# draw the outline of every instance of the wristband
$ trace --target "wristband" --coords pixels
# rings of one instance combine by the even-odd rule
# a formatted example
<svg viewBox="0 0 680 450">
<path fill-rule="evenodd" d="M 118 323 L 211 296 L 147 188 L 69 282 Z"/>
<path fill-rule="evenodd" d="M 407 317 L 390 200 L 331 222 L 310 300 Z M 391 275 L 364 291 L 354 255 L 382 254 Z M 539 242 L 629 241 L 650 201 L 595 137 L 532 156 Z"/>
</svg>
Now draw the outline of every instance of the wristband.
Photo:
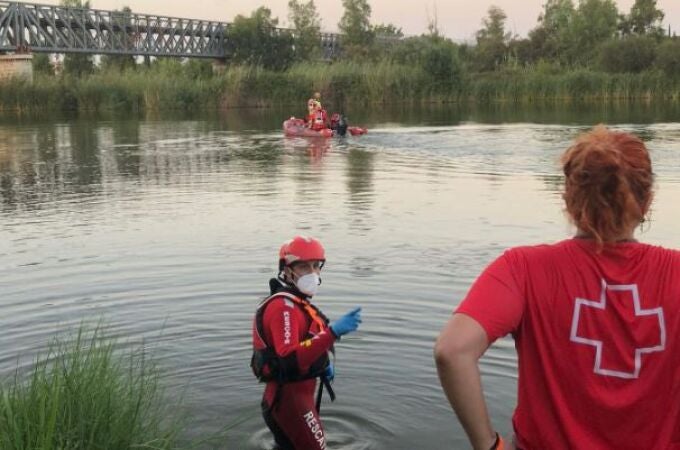
<svg viewBox="0 0 680 450">
<path fill-rule="evenodd" d="M 504 441 L 500 434 L 496 432 L 496 438 L 494 443 L 489 450 L 504 450 Z"/>
</svg>

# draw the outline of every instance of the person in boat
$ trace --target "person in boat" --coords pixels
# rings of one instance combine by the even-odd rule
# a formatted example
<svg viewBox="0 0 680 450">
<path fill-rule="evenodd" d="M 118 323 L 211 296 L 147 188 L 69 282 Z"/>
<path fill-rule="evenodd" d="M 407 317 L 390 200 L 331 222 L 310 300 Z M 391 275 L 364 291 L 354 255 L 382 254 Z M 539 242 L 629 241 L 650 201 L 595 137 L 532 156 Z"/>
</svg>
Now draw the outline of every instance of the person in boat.
<svg viewBox="0 0 680 450">
<path fill-rule="evenodd" d="M 312 113 L 307 116 L 307 123 L 308 127 L 315 131 L 319 131 L 324 129 L 329 128 L 329 124 L 327 112 L 323 109 L 320 102 L 314 101 L 314 109 Z"/>
<path fill-rule="evenodd" d="M 335 135 L 340 136 L 345 136 L 347 132 L 348 128 L 347 120 L 343 113 L 333 113 L 330 120 L 330 127 L 333 131 Z"/>
<path fill-rule="evenodd" d="M 316 110 L 316 107 L 317 101 L 312 98 L 310 98 L 307 102 L 307 113 L 306 118 L 309 120 Z"/>
<path fill-rule="evenodd" d="M 315 91 L 310 100 L 312 100 L 321 105 L 321 93 L 317 91 Z"/>
<path fill-rule="evenodd" d="M 274 435 L 277 448 L 284 450 L 321 450 L 327 448 L 325 433 L 319 414 L 321 395 L 325 387 L 333 401 L 334 396 L 330 383 L 334 377 L 334 365 L 330 355 L 334 356 L 334 343 L 343 336 L 356 330 L 361 322 L 361 308 L 354 309 L 331 324 L 326 317 L 311 301 L 321 283 L 320 274 L 325 262 L 325 250 L 317 239 L 301 236 L 297 236 L 280 246 L 278 276 L 269 281 L 270 295 L 259 304 L 253 323 L 253 354 L 251 366 L 256 377 L 266 384 L 261 405 L 265 423 Z M 318 378 L 319 386 L 315 404 L 315 390 Z"/>
<path fill-rule="evenodd" d="M 312 96 L 312 97 L 308 99 L 307 104 L 307 116 L 305 117 L 309 118 L 312 114 L 314 114 L 317 109 L 317 103 L 320 108 L 321 106 L 321 96 L 320 92 L 315 92 Z"/>
<path fill-rule="evenodd" d="M 316 115 L 317 107 L 317 103 L 314 99 L 310 99 L 307 104 L 308 112 L 308 113 L 305 117 L 305 123 L 307 127 L 311 129 L 314 123 L 314 122 Z"/>
<path fill-rule="evenodd" d="M 680 252 L 636 241 L 634 232 L 650 211 L 654 178 L 649 152 L 639 137 L 600 126 L 581 136 L 561 157 L 565 180 L 563 197 L 568 215 L 577 228 L 574 237 L 555 244 L 511 248 L 488 266 L 478 278 L 439 335 L 435 348 L 435 358 L 442 387 L 475 449 L 515 448 L 525 450 L 548 449 L 680 449 L 680 363 L 677 346 L 680 341 Z M 518 356 L 518 401 L 513 418 L 514 438 L 506 442 L 493 430 L 483 395 L 478 360 L 496 339 L 512 333 Z"/>
</svg>

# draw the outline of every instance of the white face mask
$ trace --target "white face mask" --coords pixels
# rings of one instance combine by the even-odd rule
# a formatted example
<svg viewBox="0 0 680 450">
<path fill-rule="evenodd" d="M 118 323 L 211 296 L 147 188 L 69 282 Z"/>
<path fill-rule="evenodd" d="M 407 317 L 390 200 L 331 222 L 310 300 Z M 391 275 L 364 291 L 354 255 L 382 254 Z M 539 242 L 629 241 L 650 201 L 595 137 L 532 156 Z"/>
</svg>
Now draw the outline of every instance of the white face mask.
<svg viewBox="0 0 680 450">
<path fill-rule="evenodd" d="M 296 285 L 299 291 L 307 295 L 311 296 L 315 295 L 317 291 L 320 284 L 320 278 L 318 274 L 314 272 L 301 276 L 296 282 Z"/>
</svg>

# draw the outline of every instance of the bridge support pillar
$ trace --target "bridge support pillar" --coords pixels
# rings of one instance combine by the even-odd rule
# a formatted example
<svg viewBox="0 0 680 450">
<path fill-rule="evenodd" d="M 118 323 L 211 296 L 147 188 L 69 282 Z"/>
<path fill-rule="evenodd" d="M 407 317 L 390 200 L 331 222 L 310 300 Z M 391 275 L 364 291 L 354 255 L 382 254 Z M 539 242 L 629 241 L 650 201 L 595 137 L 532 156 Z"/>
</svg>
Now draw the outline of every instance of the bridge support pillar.
<svg viewBox="0 0 680 450">
<path fill-rule="evenodd" d="M 227 63 L 226 59 L 223 59 L 219 58 L 217 59 L 213 59 L 212 62 L 213 73 L 219 75 L 225 72 L 227 67 Z"/>
<path fill-rule="evenodd" d="M 12 78 L 18 78 L 27 80 L 33 82 L 33 68 L 32 64 L 33 54 L 12 54 L 10 55 L 0 55 L 0 80 L 6 80 Z"/>
</svg>

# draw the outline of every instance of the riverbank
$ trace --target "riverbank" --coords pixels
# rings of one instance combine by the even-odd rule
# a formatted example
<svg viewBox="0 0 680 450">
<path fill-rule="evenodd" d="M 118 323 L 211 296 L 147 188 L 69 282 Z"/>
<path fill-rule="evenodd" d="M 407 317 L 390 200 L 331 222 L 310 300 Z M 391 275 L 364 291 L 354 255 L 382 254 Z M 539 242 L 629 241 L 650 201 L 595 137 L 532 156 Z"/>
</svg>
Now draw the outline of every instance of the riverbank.
<svg viewBox="0 0 680 450">
<path fill-rule="evenodd" d="M 371 64 L 343 62 L 331 65 L 321 64 L 299 64 L 284 72 L 276 72 L 248 66 L 229 67 L 222 74 L 193 76 L 181 70 L 163 70 L 150 68 L 126 72 L 102 72 L 81 78 L 37 76 L 33 83 L 13 79 L 0 85 L 0 110 L 21 112 L 36 111 L 166 111 L 171 110 L 192 111 L 225 109 L 241 107 L 269 107 L 287 105 L 301 105 L 314 89 L 322 91 L 325 101 L 338 105 L 350 105 L 459 103 L 490 104 L 500 102 L 525 103 L 558 102 L 659 101 L 680 101 L 680 78 L 672 78 L 658 71 L 635 74 L 610 74 L 589 69 L 577 69 L 560 72 L 531 69 L 506 69 L 502 71 L 476 74 L 464 73 L 454 79 L 436 80 L 421 68 L 386 62 Z"/>
</svg>

